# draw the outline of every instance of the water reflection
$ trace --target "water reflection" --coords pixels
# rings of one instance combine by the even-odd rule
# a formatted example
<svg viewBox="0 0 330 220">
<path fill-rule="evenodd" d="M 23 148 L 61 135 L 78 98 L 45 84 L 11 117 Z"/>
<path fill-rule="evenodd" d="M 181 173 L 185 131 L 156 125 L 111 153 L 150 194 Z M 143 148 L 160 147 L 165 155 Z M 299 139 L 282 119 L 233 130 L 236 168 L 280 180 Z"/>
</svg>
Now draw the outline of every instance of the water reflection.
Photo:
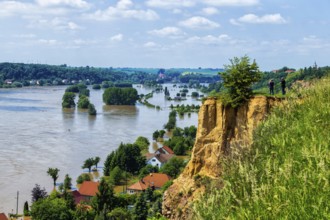
<svg viewBox="0 0 330 220">
<path fill-rule="evenodd" d="M 128 116 L 137 115 L 138 111 L 137 107 L 135 106 L 123 105 L 125 106 L 113 105 L 103 105 L 103 111 L 106 115 L 107 112 L 108 114 L 111 113 L 111 115 L 115 115 Z"/>
</svg>

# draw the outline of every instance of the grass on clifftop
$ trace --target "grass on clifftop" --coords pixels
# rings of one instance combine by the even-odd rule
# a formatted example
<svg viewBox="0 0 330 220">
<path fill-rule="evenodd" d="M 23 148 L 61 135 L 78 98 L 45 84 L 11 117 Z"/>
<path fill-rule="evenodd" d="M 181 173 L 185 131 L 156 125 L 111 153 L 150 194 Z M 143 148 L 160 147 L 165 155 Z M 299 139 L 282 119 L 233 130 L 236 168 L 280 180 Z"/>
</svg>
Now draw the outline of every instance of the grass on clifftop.
<svg viewBox="0 0 330 220">
<path fill-rule="evenodd" d="M 300 102 L 291 101 L 286 105 L 274 110 L 267 120 L 256 131 L 254 137 L 254 143 L 250 152 L 241 155 L 240 159 L 223 161 L 224 173 L 223 179 L 224 189 L 216 190 L 205 196 L 200 201 L 195 203 L 193 209 L 195 213 L 196 219 L 322 219 L 330 219 L 330 187 L 329 183 L 330 179 L 330 77 L 319 81 L 308 90 L 299 92 Z"/>
</svg>

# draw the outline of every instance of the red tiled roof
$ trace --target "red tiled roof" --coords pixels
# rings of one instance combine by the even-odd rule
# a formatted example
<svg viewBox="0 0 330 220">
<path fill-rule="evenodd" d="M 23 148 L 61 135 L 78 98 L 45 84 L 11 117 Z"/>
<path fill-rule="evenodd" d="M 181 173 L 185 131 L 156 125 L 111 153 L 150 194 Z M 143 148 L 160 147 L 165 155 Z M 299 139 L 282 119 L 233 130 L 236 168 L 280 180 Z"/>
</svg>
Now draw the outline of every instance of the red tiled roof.
<svg viewBox="0 0 330 220">
<path fill-rule="evenodd" d="M 99 182 L 85 181 L 84 181 L 80 187 L 79 189 L 79 193 L 84 196 L 95 196 L 98 191 Z"/>
<path fill-rule="evenodd" d="M 161 188 L 165 183 L 171 179 L 167 174 L 155 173 L 151 173 L 151 174 L 146 176 L 136 183 L 128 187 L 128 189 L 141 191 L 147 189 L 148 187 L 155 186 L 155 188 Z"/>
<path fill-rule="evenodd" d="M 155 154 L 147 153 L 146 156 L 147 161 L 153 158 L 154 157 L 158 159 L 161 163 L 165 163 L 169 160 L 174 156 L 176 155 L 172 154 L 165 154 L 159 153 L 161 154 L 153 153 Z"/>
<path fill-rule="evenodd" d="M 3 213 L 0 213 L 0 220 L 8 220 L 7 216 Z"/>
<path fill-rule="evenodd" d="M 163 146 L 162 148 L 170 154 L 174 154 L 174 153 L 171 148 L 170 148 L 167 146 Z"/>
</svg>

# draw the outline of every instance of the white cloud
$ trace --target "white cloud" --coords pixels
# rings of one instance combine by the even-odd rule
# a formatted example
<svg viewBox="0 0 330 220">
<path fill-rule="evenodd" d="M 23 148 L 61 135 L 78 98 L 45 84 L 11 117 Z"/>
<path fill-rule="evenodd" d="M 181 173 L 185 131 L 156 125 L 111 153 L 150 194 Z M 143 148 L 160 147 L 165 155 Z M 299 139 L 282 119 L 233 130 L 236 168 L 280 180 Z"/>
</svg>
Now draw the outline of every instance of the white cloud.
<svg viewBox="0 0 330 220">
<path fill-rule="evenodd" d="M 146 3 L 146 5 L 150 7 L 161 8 L 167 8 L 165 9 L 184 7 L 191 7 L 195 5 L 195 1 L 193 0 L 148 0 Z"/>
<path fill-rule="evenodd" d="M 34 34 L 17 34 L 13 36 L 16 38 L 28 39 L 32 39 L 36 37 L 36 35 Z"/>
<path fill-rule="evenodd" d="M 104 10 L 99 10 L 94 13 L 85 15 L 85 18 L 95 20 L 106 21 L 118 19 L 123 18 L 131 18 L 141 20 L 155 20 L 159 18 L 158 14 L 154 11 L 149 9 L 145 10 L 135 9 L 131 9 L 134 5 L 132 1 L 128 0 L 119 0 L 119 1 L 115 7 L 111 6 Z"/>
<path fill-rule="evenodd" d="M 40 39 L 39 38 L 38 43 L 47 45 L 52 46 L 61 44 L 60 43 L 60 42 L 54 39 L 50 39 L 48 40 L 44 39 Z"/>
<path fill-rule="evenodd" d="M 132 5 L 133 7 L 133 2 L 130 0 L 120 0 L 119 2 L 118 0 L 117 7 L 117 8 L 122 9 L 127 9 L 131 7 Z"/>
<path fill-rule="evenodd" d="M 72 7 L 71 10 L 67 6 L 66 8 L 65 2 L 61 2 L 64 4 L 59 4 L 57 6 L 59 7 L 47 7 L 55 3 L 55 1 L 38 0 L 41 2 L 39 2 L 29 3 L 17 1 L 4 1 L 0 2 L 0 17 L 17 16 L 24 16 L 24 18 L 30 19 L 31 17 L 42 16 L 53 15 L 57 16 L 67 14 L 68 12 L 72 12 Z M 72 1 L 70 6 L 77 8 L 83 7 L 87 7 L 87 5 L 83 4 L 84 3 L 78 4 L 78 2 L 74 5 Z M 68 5 L 71 2 L 67 2 Z"/>
<path fill-rule="evenodd" d="M 2 1 L 4 2 L 0 2 L 0 17 L 12 16 L 16 14 L 22 14 L 32 10 L 34 11 L 34 6 L 31 4 L 15 1 Z"/>
<path fill-rule="evenodd" d="M 202 2 L 208 5 L 217 6 L 250 6 L 257 5 L 259 2 L 259 0 L 203 0 Z"/>
<path fill-rule="evenodd" d="M 86 1 L 80 0 L 36 0 L 36 3 L 43 7 L 60 6 L 68 6 L 76 8 L 88 8 L 91 6 Z"/>
<path fill-rule="evenodd" d="M 154 42 L 151 41 L 146 43 L 142 46 L 149 48 L 150 48 L 159 47 L 157 46 L 159 45 Z"/>
<path fill-rule="evenodd" d="M 195 36 L 187 39 L 186 42 L 191 43 L 207 44 L 208 45 L 213 44 L 211 45 L 219 44 L 231 41 L 231 37 L 225 34 L 222 34 L 218 36 L 211 35 L 203 36 L 204 37 Z"/>
<path fill-rule="evenodd" d="M 170 27 L 165 27 L 161 29 L 157 29 L 147 32 L 150 34 L 162 37 L 166 37 L 177 38 L 182 36 L 186 34 L 180 29 L 176 27 L 174 27 L 168 26 Z"/>
<path fill-rule="evenodd" d="M 256 24 L 283 24 L 288 22 L 279 14 L 267 14 L 262 16 L 258 16 L 254 14 L 247 14 L 241 17 L 236 20 L 235 19 L 231 19 L 230 22 L 233 24 L 247 23 Z"/>
<path fill-rule="evenodd" d="M 212 29 L 220 27 L 220 24 L 219 24 L 208 19 L 200 16 L 196 16 L 180 22 L 179 24 L 187 28 L 196 29 Z"/>
<path fill-rule="evenodd" d="M 122 34 L 118 34 L 113 36 L 109 39 L 112 41 L 118 42 L 123 40 L 123 35 Z"/>
<path fill-rule="evenodd" d="M 63 18 L 56 17 L 50 20 L 44 19 L 40 19 L 32 21 L 31 22 L 28 26 L 30 28 L 51 28 L 57 30 L 70 30 L 72 31 L 82 29 L 82 27 L 71 21 L 67 21 L 67 20 Z"/>
<path fill-rule="evenodd" d="M 218 14 L 218 12 L 219 12 L 217 8 L 213 7 L 207 7 L 202 9 L 202 13 L 206 15 L 211 15 Z"/>
</svg>

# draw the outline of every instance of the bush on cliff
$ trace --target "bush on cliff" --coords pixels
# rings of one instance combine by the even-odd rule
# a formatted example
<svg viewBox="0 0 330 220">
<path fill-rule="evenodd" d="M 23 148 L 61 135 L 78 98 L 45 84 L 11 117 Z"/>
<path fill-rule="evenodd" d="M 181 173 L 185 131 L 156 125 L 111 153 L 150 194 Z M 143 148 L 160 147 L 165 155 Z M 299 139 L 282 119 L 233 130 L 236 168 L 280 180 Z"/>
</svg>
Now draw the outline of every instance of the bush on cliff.
<svg viewBox="0 0 330 220">
<path fill-rule="evenodd" d="M 224 186 L 221 190 L 215 190 L 204 197 L 201 201 L 194 204 L 194 211 L 197 219 L 315 219 L 330 219 L 330 208 L 328 203 L 330 196 L 329 184 L 330 176 L 330 137 L 329 133 L 330 127 L 330 104 L 329 100 L 330 88 L 330 78 L 326 78 L 306 91 L 301 92 L 302 100 L 290 102 L 282 107 L 274 110 L 272 115 L 256 130 L 254 137 L 254 143 L 250 152 L 241 155 L 240 159 L 223 161 L 222 165 L 224 170 L 223 182 Z"/>
<path fill-rule="evenodd" d="M 226 92 L 222 94 L 222 100 L 225 105 L 230 105 L 233 107 L 237 107 L 244 103 L 244 102 L 249 100 L 252 95 L 252 90 L 251 88 L 252 84 L 260 80 L 261 78 L 261 73 L 258 66 L 254 60 L 251 65 L 249 56 L 245 56 L 240 58 L 236 57 L 230 59 L 231 65 L 225 65 L 225 71 L 219 73 L 222 78 L 224 87 L 226 88 Z"/>
</svg>

